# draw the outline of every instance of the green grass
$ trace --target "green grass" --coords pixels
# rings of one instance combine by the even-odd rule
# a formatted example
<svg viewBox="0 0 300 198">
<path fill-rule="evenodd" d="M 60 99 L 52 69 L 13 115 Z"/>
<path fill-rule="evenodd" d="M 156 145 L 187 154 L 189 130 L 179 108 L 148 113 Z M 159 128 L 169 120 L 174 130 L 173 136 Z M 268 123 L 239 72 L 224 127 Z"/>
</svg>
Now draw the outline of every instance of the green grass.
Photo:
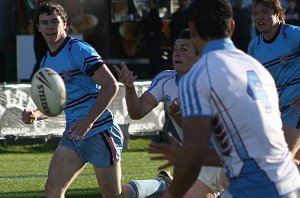
<svg viewBox="0 0 300 198">
<path fill-rule="evenodd" d="M 0 146 L 0 198 L 29 198 L 44 197 L 44 186 L 46 179 L 49 162 L 56 147 L 56 144 L 52 143 L 53 144 L 39 144 L 27 146 Z M 129 143 L 129 150 L 122 153 L 122 171 L 123 175 L 122 179 L 122 183 L 137 179 L 147 179 L 154 178 L 158 172 L 157 167 L 164 162 L 151 161 L 150 156 L 147 152 L 150 141 L 149 139 L 132 139 Z M 88 164 L 82 173 L 73 183 L 67 191 L 66 197 L 85 198 L 101 197 L 92 166 Z"/>
</svg>

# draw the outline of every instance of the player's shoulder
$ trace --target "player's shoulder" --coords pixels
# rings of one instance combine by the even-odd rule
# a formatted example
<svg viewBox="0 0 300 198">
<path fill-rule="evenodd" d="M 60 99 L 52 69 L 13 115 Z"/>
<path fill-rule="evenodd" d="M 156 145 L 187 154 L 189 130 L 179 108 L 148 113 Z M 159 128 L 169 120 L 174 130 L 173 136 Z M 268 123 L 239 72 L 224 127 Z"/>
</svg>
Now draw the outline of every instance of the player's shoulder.
<svg viewBox="0 0 300 198">
<path fill-rule="evenodd" d="M 299 38 L 300 34 L 300 28 L 299 26 L 295 26 L 290 24 L 282 24 L 281 29 L 281 36 L 287 38 L 294 37 Z"/>
<path fill-rule="evenodd" d="M 165 70 L 163 71 L 162 71 L 156 75 L 153 79 L 153 80 L 157 79 L 161 79 L 160 80 L 169 78 L 174 77 L 178 74 L 177 73 L 175 70 Z"/>
<path fill-rule="evenodd" d="M 174 79 L 174 81 L 177 75 L 177 72 L 174 70 L 165 70 L 161 72 L 154 77 L 151 84 L 152 84 L 152 86 L 154 85 L 161 84 L 169 80 Z"/>
<path fill-rule="evenodd" d="M 89 49 L 93 49 L 93 47 L 91 45 L 84 41 L 71 37 L 69 37 L 68 46 L 68 47 L 71 52 L 71 48 L 73 50 L 85 48 L 86 49 L 91 48 Z"/>
</svg>

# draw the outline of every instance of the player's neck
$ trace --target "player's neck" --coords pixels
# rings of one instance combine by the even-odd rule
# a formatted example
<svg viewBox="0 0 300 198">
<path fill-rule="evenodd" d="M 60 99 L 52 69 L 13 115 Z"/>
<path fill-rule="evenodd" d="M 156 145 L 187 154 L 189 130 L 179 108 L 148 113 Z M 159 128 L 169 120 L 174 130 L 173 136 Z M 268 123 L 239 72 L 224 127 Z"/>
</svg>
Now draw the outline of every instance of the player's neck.
<svg viewBox="0 0 300 198">
<path fill-rule="evenodd" d="M 268 41 L 268 40 L 272 40 L 276 35 L 277 37 L 277 34 L 281 26 L 281 25 L 282 24 L 278 23 L 275 25 L 267 32 L 262 33 L 262 34 L 264 38 L 264 39 Z"/>
<path fill-rule="evenodd" d="M 67 35 L 63 35 L 63 36 L 59 38 L 59 39 L 52 43 L 48 43 L 48 47 L 49 47 L 51 53 L 54 53 L 64 42 L 67 37 Z"/>
</svg>

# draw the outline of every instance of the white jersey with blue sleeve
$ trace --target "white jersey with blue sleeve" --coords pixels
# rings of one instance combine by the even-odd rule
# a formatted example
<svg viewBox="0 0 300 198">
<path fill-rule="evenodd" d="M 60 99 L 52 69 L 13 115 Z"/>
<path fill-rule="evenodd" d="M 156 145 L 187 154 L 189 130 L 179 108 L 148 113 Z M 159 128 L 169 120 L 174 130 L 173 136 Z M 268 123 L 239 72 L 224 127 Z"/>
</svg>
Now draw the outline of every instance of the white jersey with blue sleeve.
<svg viewBox="0 0 300 198">
<path fill-rule="evenodd" d="M 148 92 L 153 95 L 156 100 L 157 104 L 161 102 L 164 102 L 164 107 L 166 112 L 169 114 L 170 104 L 171 106 L 172 101 L 178 98 L 178 86 L 180 78 L 180 77 L 175 70 L 165 70 L 155 76 L 152 82 L 147 91 Z M 170 123 L 168 127 L 169 130 L 175 130 L 171 132 L 175 135 L 173 136 L 182 141 L 183 139 L 182 129 L 181 128 L 172 117 L 171 115 L 168 115 L 171 122 Z"/>
<path fill-rule="evenodd" d="M 63 79 L 66 87 L 67 99 L 64 110 L 66 117 L 66 132 L 73 122 L 86 116 L 90 111 L 96 100 L 96 98 L 101 90 L 101 86 L 94 82 L 91 77 L 96 70 L 104 64 L 100 56 L 93 47 L 86 43 L 70 37 L 67 37 L 61 47 L 53 55 L 48 51 L 46 55 L 41 62 L 41 67 L 48 67 L 54 69 Z M 94 122 L 93 126 L 90 130 L 83 138 L 87 138 L 112 127 L 115 123 L 114 122 L 112 113 L 107 108 L 98 120 Z"/>
<path fill-rule="evenodd" d="M 282 24 L 279 28 L 276 36 L 271 40 L 265 40 L 262 34 L 259 35 L 249 44 L 248 53 L 259 61 L 272 75 L 275 81 L 279 96 L 280 109 L 283 122 L 285 125 L 293 127 L 300 128 L 300 124 L 299 120 L 300 116 L 300 111 L 296 112 L 292 110 L 291 104 L 296 98 L 300 96 L 300 28 L 298 27 L 286 24 Z"/>
<path fill-rule="evenodd" d="M 182 113 L 184 118 L 201 116 L 211 117 L 211 123 L 213 128 L 212 139 L 215 148 L 223 162 L 226 175 L 229 180 L 230 184 L 224 195 L 229 194 L 233 197 L 278 197 L 294 191 L 300 187 L 300 178 L 299 173 L 295 165 L 292 161 L 292 157 L 285 142 L 278 104 L 278 97 L 276 87 L 273 78 L 269 73 L 258 61 L 235 48 L 232 42 L 229 38 L 225 38 L 209 42 L 205 47 L 201 58 L 180 81 L 179 88 L 179 97 Z"/>
</svg>

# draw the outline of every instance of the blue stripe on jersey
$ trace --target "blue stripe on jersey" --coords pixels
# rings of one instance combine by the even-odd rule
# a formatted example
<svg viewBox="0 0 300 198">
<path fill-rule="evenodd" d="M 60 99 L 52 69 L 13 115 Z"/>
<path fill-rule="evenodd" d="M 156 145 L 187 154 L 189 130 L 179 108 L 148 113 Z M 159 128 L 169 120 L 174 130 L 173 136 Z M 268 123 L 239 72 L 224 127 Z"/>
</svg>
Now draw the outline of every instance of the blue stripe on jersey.
<svg viewBox="0 0 300 198">
<path fill-rule="evenodd" d="M 160 82 L 158 81 L 165 80 L 163 79 L 174 77 L 172 76 L 176 75 L 176 71 L 174 70 L 168 70 L 164 71 L 155 76 L 153 80 L 152 81 L 151 85 L 149 86 L 148 91 L 151 91 L 153 88 L 154 87 Z"/>
<path fill-rule="evenodd" d="M 266 174 L 257 164 L 253 159 L 248 159 L 250 160 L 245 161 L 243 167 L 241 171 L 240 177 L 236 177 L 232 178 L 229 179 L 230 184 L 228 188 L 228 191 L 233 195 L 240 197 L 247 198 L 251 198 L 276 197 L 280 197 L 276 187 L 275 185 Z"/>
<path fill-rule="evenodd" d="M 282 57 L 277 57 L 279 58 L 276 58 L 265 63 L 261 63 L 267 68 L 271 68 L 269 67 L 275 66 L 280 63 L 280 58 Z M 300 56 L 300 51 L 297 51 L 296 53 L 286 56 L 286 60 L 288 61 L 292 61 L 296 59 Z"/>
<path fill-rule="evenodd" d="M 107 117 L 101 120 L 97 120 L 96 123 L 95 121 L 92 128 L 96 128 L 111 122 L 113 121 L 113 119 L 110 115 L 110 117 Z M 108 110 L 106 110 L 103 114 L 108 112 Z"/>
<path fill-rule="evenodd" d="M 85 58 L 85 63 L 84 70 L 87 74 L 88 72 L 88 70 L 91 69 L 87 67 L 89 66 L 89 67 L 93 66 L 98 63 L 103 63 L 102 59 L 96 56 L 92 56 Z"/>
<path fill-rule="evenodd" d="M 277 87 L 278 91 L 280 91 L 285 88 L 292 85 L 300 83 L 300 78 L 296 78 L 291 81 L 283 85 L 278 85 Z"/>
<path fill-rule="evenodd" d="M 199 114 L 201 112 L 202 114 L 202 109 L 200 104 L 200 100 L 201 100 L 198 95 L 197 92 L 198 94 L 198 90 L 196 84 L 197 83 L 192 83 L 197 81 L 197 76 L 198 72 L 197 72 L 195 72 L 188 81 L 191 86 L 192 91 L 190 92 L 189 92 L 188 96 L 192 101 L 193 99 L 192 104 L 193 102 L 198 109 L 194 108 L 192 108 L 192 110 L 191 114 L 196 115 L 194 114 Z M 200 74 L 202 72 L 200 71 L 199 71 Z"/>
<path fill-rule="evenodd" d="M 96 64 L 99 63 L 103 63 L 103 61 L 101 57 L 97 54 L 98 55 L 93 55 L 86 57 L 84 57 L 83 67 L 83 71 L 86 73 L 89 73 L 90 67 L 92 67 Z M 94 50 L 89 44 L 83 41 L 82 41 L 75 39 L 71 39 L 71 40 L 68 45 L 69 55 L 71 60 L 73 60 L 72 53 L 71 54 L 72 49 L 72 45 L 75 43 L 81 43 L 78 45 L 87 45 L 89 46 Z"/>
<path fill-rule="evenodd" d="M 232 119 L 230 114 L 223 103 L 220 98 L 214 90 L 212 88 L 211 97 L 212 101 L 213 101 L 215 106 L 218 110 L 218 112 L 214 118 L 212 119 L 217 120 L 214 122 L 218 124 L 212 127 L 214 127 L 215 128 L 216 136 L 222 132 L 225 133 L 227 132 L 230 136 L 232 140 L 231 142 L 234 144 L 236 152 L 242 160 L 246 160 L 249 159 L 249 155 L 244 144 L 242 140 L 235 124 Z M 227 141 L 222 138 L 218 140 L 220 145 L 225 144 L 224 147 L 229 148 L 231 143 L 230 143 L 228 139 Z M 229 129 L 231 128 L 235 130 L 236 131 L 230 131 Z"/>
<path fill-rule="evenodd" d="M 65 110 L 69 108 L 71 108 L 81 104 L 82 103 L 83 103 L 91 99 L 93 99 L 97 98 L 98 94 L 99 93 L 89 93 L 85 95 L 77 99 L 78 100 L 71 101 L 67 103 L 66 102 Z"/>
</svg>

